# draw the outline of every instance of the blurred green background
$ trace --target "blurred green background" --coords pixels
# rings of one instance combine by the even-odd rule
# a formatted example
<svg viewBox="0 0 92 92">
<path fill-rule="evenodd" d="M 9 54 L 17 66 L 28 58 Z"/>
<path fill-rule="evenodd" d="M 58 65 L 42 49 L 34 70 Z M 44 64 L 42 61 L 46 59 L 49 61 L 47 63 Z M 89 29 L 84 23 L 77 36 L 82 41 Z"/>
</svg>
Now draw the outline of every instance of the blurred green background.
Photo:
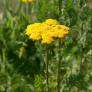
<svg viewBox="0 0 92 92">
<path fill-rule="evenodd" d="M 25 34 L 25 30 L 28 24 L 36 22 L 41 22 L 45 20 L 45 19 L 52 18 L 58 20 L 61 24 L 65 24 L 71 28 L 71 32 L 69 36 L 65 39 L 63 45 L 60 47 L 63 48 L 62 55 L 62 62 L 60 71 L 61 81 L 61 88 L 60 92 L 92 92 L 92 0 L 35 0 L 31 3 L 25 3 L 21 2 L 18 0 L 0 0 L 0 92 L 44 92 L 45 86 L 45 77 L 44 72 L 45 74 L 44 68 L 45 66 L 43 56 L 44 58 L 44 48 L 37 43 L 32 41 L 27 38 Z M 56 50 L 52 45 L 51 48 L 51 57 L 49 64 L 49 92 L 57 92 L 56 89 L 56 78 L 57 66 L 56 57 L 55 52 L 56 54 Z"/>
</svg>

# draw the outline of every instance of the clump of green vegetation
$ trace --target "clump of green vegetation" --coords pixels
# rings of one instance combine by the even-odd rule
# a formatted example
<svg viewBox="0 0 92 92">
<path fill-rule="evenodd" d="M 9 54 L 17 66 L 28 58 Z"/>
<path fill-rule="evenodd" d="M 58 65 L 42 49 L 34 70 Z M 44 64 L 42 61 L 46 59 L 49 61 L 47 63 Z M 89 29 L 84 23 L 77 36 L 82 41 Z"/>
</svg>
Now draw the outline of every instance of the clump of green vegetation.
<svg viewBox="0 0 92 92">
<path fill-rule="evenodd" d="M 25 0 L 23 2 L 19 0 L 4 0 L 0 1 L 0 92 L 92 92 L 92 66 L 91 62 L 92 58 L 92 6 L 92 1 L 90 0 L 27 0 L 29 1 Z M 27 25 L 35 23 L 41 23 L 47 19 L 54 19 L 60 22 L 61 25 L 65 25 L 69 27 L 71 31 L 70 32 L 68 36 L 67 36 L 63 39 L 58 40 L 52 43 L 47 46 L 38 42 L 28 39 L 27 35 L 25 35 L 25 31 L 27 27 Z"/>
</svg>

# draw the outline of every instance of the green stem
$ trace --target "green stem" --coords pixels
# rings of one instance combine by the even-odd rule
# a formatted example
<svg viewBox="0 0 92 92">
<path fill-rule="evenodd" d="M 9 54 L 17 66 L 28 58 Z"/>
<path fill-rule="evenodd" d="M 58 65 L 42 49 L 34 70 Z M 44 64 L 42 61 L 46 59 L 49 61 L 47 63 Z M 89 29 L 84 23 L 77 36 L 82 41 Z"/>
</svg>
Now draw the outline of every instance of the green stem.
<svg viewBox="0 0 92 92">
<path fill-rule="evenodd" d="M 57 92 L 60 92 L 60 81 L 61 83 L 60 77 L 60 73 L 61 61 L 60 51 L 60 47 L 61 41 L 59 40 L 58 45 L 57 49 L 58 47 L 57 60 L 58 64 L 57 67 L 58 65 L 57 74 Z M 59 13 L 58 14 L 58 18 L 59 20 L 61 15 L 61 11 L 62 5 L 61 7 L 62 3 L 62 0 L 58 0 L 58 7 L 59 5 L 58 9 Z"/>
<path fill-rule="evenodd" d="M 59 39 L 58 47 L 56 48 L 58 48 L 57 59 L 58 64 L 57 77 L 57 92 L 60 92 L 60 81 L 61 83 L 60 76 L 60 70 L 61 62 L 60 49 L 60 45 L 61 43 Z"/>
<path fill-rule="evenodd" d="M 49 92 L 49 88 L 47 87 L 49 87 L 48 78 L 48 63 L 49 65 L 48 58 L 48 50 L 46 45 L 46 53 L 44 54 L 46 54 L 45 58 L 46 66 L 46 92 Z"/>
<path fill-rule="evenodd" d="M 58 63 L 58 67 L 57 80 L 57 92 L 60 92 L 60 67 L 61 63 L 59 59 Z"/>
<path fill-rule="evenodd" d="M 56 54 L 58 54 L 57 58 L 58 64 L 57 77 L 57 92 L 60 92 L 60 67 L 61 63 L 60 58 L 60 43 L 61 43 L 59 39 L 58 48 L 58 53 Z M 58 18 L 59 20 L 61 15 L 61 11 L 62 5 L 61 7 L 62 3 L 62 0 L 58 0 L 58 7 L 59 5 L 58 9 L 59 13 L 58 14 Z"/>
<path fill-rule="evenodd" d="M 60 18 L 61 14 L 61 10 L 62 6 L 61 8 L 62 0 L 58 0 L 58 7 L 59 5 L 58 9 L 59 13 L 58 11 L 58 20 Z"/>
</svg>

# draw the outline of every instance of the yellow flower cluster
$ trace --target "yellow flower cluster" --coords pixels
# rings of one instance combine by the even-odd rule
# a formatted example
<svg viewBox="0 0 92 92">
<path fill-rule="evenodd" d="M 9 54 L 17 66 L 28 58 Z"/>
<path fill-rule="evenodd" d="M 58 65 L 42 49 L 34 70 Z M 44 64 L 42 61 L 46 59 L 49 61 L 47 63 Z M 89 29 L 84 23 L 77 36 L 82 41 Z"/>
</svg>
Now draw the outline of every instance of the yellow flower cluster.
<svg viewBox="0 0 92 92">
<path fill-rule="evenodd" d="M 34 1 L 32 0 L 20 0 L 21 2 L 26 3 L 32 3 Z"/>
<path fill-rule="evenodd" d="M 40 40 L 41 42 L 41 43 L 45 44 L 49 44 L 53 42 L 55 39 L 56 38 L 63 38 L 67 35 L 65 34 L 68 34 L 70 29 L 68 29 L 70 28 L 64 25 L 60 25 L 58 21 L 53 19 L 47 19 L 47 20 L 41 23 L 36 23 L 28 25 L 26 30 L 26 34 L 30 39 L 35 40 Z"/>
</svg>

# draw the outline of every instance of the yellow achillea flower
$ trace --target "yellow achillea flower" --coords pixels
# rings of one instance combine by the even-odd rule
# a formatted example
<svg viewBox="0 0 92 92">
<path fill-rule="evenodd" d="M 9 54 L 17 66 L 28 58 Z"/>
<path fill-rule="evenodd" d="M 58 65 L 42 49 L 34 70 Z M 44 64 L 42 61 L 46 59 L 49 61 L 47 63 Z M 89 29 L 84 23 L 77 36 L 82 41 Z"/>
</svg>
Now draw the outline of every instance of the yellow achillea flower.
<svg viewBox="0 0 92 92">
<path fill-rule="evenodd" d="M 63 25 L 55 25 L 57 26 L 53 27 L 53 31 L 54 29 L 53 34 L 54 34 L 53 37 L 61 38 L 65 37 L 65 35 L 69 33 L 69 28 Z"/>
<path fill-rule="evenodd" d="M 49 31 L 51 30 L 47 30 L 43 32 L 42 33 L 42 41 L 41 41 L 44 45 L 44 43 L 49 44 L 53 42 L 54 40 L 52 32 Z"/>
<path fill-rule="evenodd" d="M 26 31 L 26 35 L 30 38 L 28 39 L 37 40 L 41 41 L 42 44 L 48 44 L 52 43 L 55 39 L 56 38 L 63 38 L 68 34 L 70 30 L 69 27 L 68 27 L 64 25 L 60 25 L 59 22 L 53 19 L 48 19 L 44 22 L 40 23 L 36 23 L 28 25 Z"/>
<path fill-rule="evenodd" d="M 34 1 L 32 0 L 20 0 L 21 2 L 26 3 L 32 3 Z"/>
<path fill-rule="evenodd" d="M 43 23 L 45 23 L 50 26 L 53 25 L 53 26 L 58 24 L 60 23 L 56 20 L 52 19 L 48 19 Z"/>
</svg>

